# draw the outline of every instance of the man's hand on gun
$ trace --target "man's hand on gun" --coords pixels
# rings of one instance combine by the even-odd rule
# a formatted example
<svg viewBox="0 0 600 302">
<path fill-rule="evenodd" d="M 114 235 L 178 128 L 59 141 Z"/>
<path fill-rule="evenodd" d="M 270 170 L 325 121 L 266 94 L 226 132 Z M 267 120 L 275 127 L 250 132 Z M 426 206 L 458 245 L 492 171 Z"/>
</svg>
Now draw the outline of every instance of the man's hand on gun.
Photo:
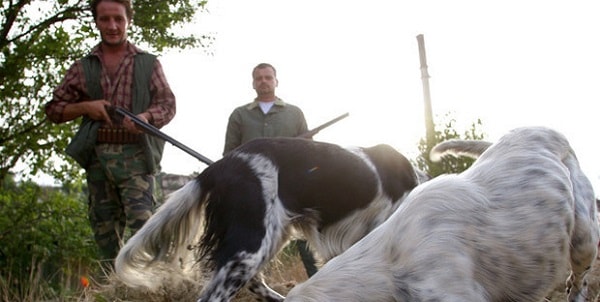
<svg viewBox="0 0 600 302">
<path fill-rule="evenodd" d="M 128 132 L 136 134 L 140 134 L 144 133 L 143 129 L 130 118 L 128 116 L 124 116 L 116 112 L 116 107 L 108 105 L 104 107 L 113 124 L 122 125 Z M 135 116 L 143 122 L 149 124 L 148 119 L 144 113 L 142 113 Z"/>
<path fill-rule="evenodd" d="M 77 105 L 84 106 L 82 114 L 86 114 L 90 118 L 94 120 L 103 121 L 111 125 L 113 122 L 110 115 L 106 109 L 111 104 L 105 100 L 94 100 L 92 101 L 81 102 Z"/>
</svg>

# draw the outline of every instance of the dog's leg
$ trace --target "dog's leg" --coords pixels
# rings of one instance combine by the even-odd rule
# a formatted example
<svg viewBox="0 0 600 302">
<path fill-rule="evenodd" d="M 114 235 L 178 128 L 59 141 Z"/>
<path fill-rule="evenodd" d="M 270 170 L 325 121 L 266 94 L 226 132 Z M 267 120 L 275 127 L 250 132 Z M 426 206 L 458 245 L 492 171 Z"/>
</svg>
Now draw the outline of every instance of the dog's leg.
<svg viewBox="0 0 600 302">
<path fill-rule="evenodd" d="M 248 288 L 251 292 L 260 297 L 267 302 L 279 302 L 284 301 L 285 297 L 281 295 L 272 289 L 266 284 L 262 278 L 256 276 L 251 279 Z"/>
<path fill-rule="evenodd" d="M 256 276 L 266 259 L 263 254 L 262 256 L 258 253 L 239 252 L 236 256 L 231 259 L 217 271 L 210 282 L 206 285 L 198 302 L 225 302 L 230 301 L 245 284 Z M 282 301 L 282 299 L 276 301 Z"/>
<path fill-rule="evenodd" d="M 596 221 L 591 222 L 589 219 L 582 219 L 578 217 L 575 222 L 576 226 L 573 232 L 573 239 L 571 243 L 571 273 L 567 281 L 568 302 L 579 302 L 588 301 L 588 284 L 586 278 L 587 273 L 590 271 L 597 254 L 598 240 L 598 229 L 594 230 L 594 225 L 598 225 Z M 586 223 L 579 220 L 584 220 Z"/>
<path fill-rule="evenodd" d="M 571 274 L 567 282 L 568 301 L 573 302 L 586 301 L 588 293 L 586 275 L 592 267 L 597 255 L 598 249 L 599 233 L 597 211 L 593 189 L 590 182 L 581 171 L 574 156 L 567 158 L 564 162 L 570 170 L 573 187 L 574 202 L 575 222 L 571 242 L 571 250 L 570 254 L 571 262 Z"/>
<path fill-rule="evenodd" d="M 229 222 L 219 248 L 212 251 L 212 257 L 217 265 L 215 273 L 212 279 L 204 288 L 199 301 L 206 302 L 223 302 L 230 301 L 240 289 L 250 282 L 252 292 L 258 294 L 263 301 L 283 301 L 283 297 L 259 282 L 255 278 L 269 261 L 274 258 L 281 248 L 288 240 L 289 233 L 287 229 L 289 225 L 289 221 L 285 214 L 285 209 L 281 207 L 279 202 L 269 201 L 266 213 L 262 215 L 268 219 L 255 219 L 244 223 L 241 219 Z M 261 227 L 256 225 L 266 223 Z"/>
</svg>

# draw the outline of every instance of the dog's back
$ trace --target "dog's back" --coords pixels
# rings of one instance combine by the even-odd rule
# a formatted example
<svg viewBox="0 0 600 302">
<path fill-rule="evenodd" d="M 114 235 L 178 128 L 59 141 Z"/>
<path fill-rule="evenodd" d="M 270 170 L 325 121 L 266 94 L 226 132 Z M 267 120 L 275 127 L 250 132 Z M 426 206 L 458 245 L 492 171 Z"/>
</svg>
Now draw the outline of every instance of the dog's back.
<svg viewBox="0 0 600 302">
<path fill-rule="evenodd" d="M 592 245 L 598 245 L 599 235 L 597 217 L 597 210 L 593 188 L 589 180 L 581 170 L 576 156 L 567 139 L 560 133 L 544 127 L 525 127 L 514 129 L 496 143 L 494 148 L 485 149 L 487 142 L 473 141 L 455 141 L 441 143 L 432 150 L 433 158 L 440 158 L 447 154 L 470 156 L 477 159 L 476 168 L 465 171 L 465 175 L 476 182 L 493 185 L 488 193 L 493 202 L 494 197 L 505 206 L 512 203 L 511 208 L 522 208 L 514 217 L 506 217 L 506 221 L 516 224 L 505 230 L 517 229 L 528 230 L 523 233 L 540 237 L 551 229 L 543 227 L 545 223 L 552 227 L 565 219 L 564 230 L 555 234 L 564 233 L 570 235 L 566 247 L 557 244 L 557 248 L 538 246 L 539 250 L 561 252 L 555 259 L 559 259 L 567 255 L 570 259 L 573 274 L 568 281 L 568 286 L 580 289 L 584 288 L 581 277 L 590 267 L 590 262 L 598 251 Z M 585 292 L 579 292 L 580 297 L 574 297 L 569 301 L 577 301 L 585 296 Z M 535 219 L 539 220 L 538 228 L 529 223 Z M 529 204 L 521 204 L 523 200 L 529 200 Z M 506 200 L 507 194 L 513 198 Z"/>
</svg>

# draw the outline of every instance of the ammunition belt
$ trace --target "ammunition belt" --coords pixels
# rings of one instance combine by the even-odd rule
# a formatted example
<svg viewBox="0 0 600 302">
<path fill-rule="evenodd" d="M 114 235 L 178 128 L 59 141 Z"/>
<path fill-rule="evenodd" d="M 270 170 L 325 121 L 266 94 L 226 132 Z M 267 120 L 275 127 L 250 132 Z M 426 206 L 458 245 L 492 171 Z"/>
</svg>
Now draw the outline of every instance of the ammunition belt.
<svg viewBox="0 0 600 302">
<path fill-rule="evenodd" d="M 99 128 L 97 132 L 97 136 L 96 143 L 117 144 L 134 144 L 139 142 L 141 138 L 141 135 L 128 132 L 125 128 Z"/>
</svg>

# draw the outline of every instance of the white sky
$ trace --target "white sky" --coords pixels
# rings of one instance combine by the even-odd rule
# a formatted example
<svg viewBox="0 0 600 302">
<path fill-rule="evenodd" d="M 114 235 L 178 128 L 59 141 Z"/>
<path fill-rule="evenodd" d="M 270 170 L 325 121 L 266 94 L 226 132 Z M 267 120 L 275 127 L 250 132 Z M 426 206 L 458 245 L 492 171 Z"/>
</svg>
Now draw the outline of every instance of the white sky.
<svg viewBox="0 0 600 302">
<path fill-rule="evenodd" d="M 563 132 L 570 140 L 586 172 L 600 193 L 600 161 L 597 154 L 598 113 L 596 107 L 600 97 L 600 21 L 597 1 L 570 0 L 566 1 L 545 0 L 471 1 L 462 0 L 406 1 L 307 0 L 303 1 L 275 0 L 211 0 L 208 5 L 210 13 L 200 15 L 200 21 L 188 30 L 215 33 L 214 56 L 208 56 L 201 50 L 168 53 L 160 58 L 178 100 L 178 111 L 175 119 L 162 131 L 214 161 L 221 157 L 228 116 L 234 108 L 252 100 L 255 94 L 251 86 L 251 69 L 259 62 L 273 63 L 278 71 L 279 85 L 277 94 L 285 100 L 302 107 L 310 129 L 348 111 L 350 116 L 318 134 L 314 139 L 343 145 L 369 146 L 380 143 L 390 144 L 411 158 L 416 157 L 418 140 L 424 135 L 423 92 L 416 35 L 423 34 L 425 38 L 433 111 L 439 121 L 447 112 L 457 119 L 460 133 L 478 118 L 482 118 L 484 131 L 492 141 L 514 127 L 529 125 L 549 126 Z M 186 174 L 203 170 L 206 165 L 168 143 L 162 162 L 164 172 Z"/>
</svg>

